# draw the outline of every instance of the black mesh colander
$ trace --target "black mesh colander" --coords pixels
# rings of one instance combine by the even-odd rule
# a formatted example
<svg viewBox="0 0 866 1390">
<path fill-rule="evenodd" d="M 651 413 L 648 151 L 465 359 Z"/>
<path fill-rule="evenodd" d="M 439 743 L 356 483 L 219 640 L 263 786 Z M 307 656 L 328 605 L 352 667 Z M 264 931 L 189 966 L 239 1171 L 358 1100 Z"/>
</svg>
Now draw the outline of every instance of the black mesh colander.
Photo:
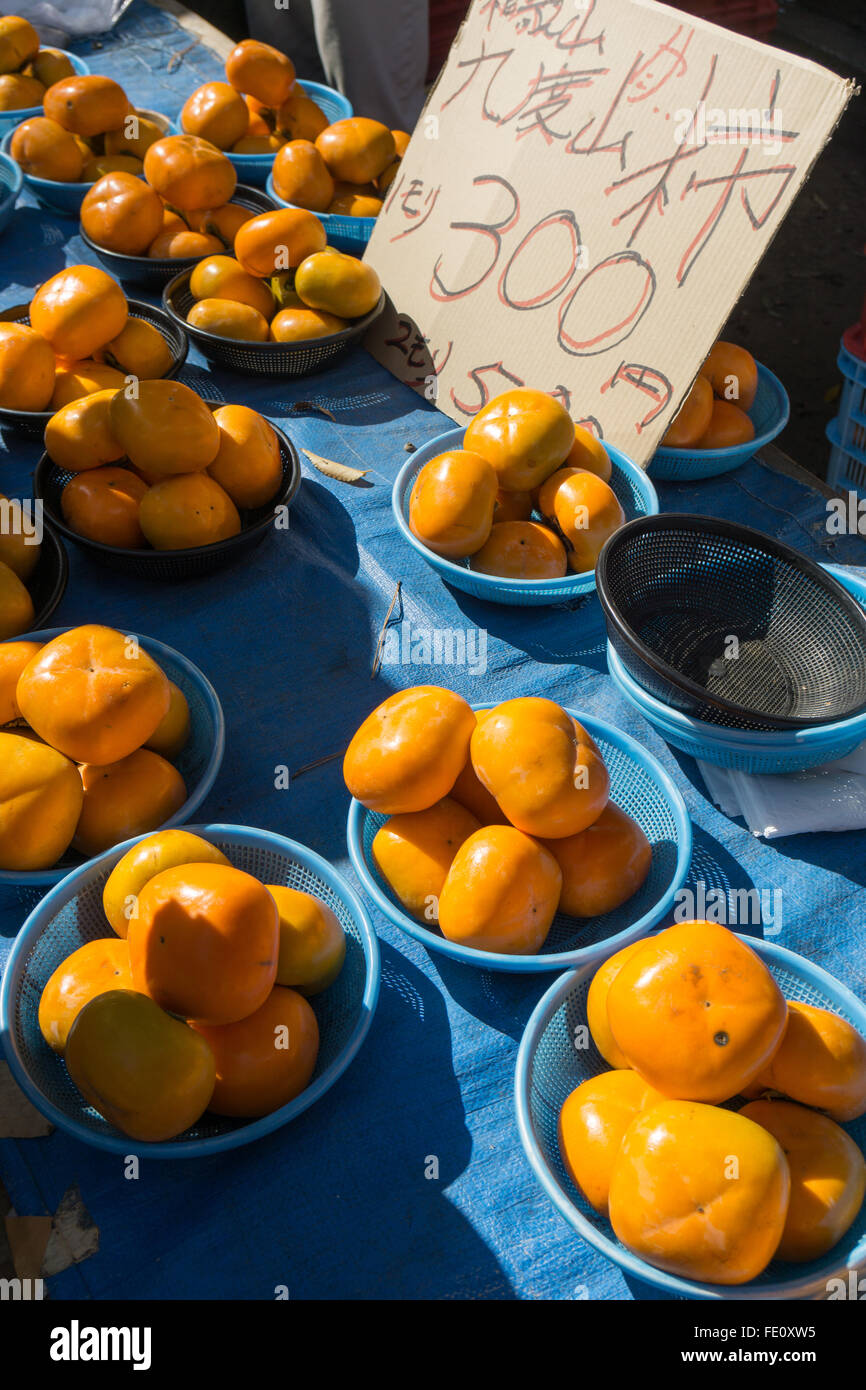
<svg viewBox="0 0 866 1390">
<path fill-rule="evenodd" d="M 326 337 L 294 343 L 252 342 L 225 338 L 187 323 L 187 315 L 196 301 L 189 290 L 190 270 L 176 276 L 163 290 L 163 305 L 177 324 L 185 329 L 191 339 L 207 359 L 231 370 L 251 375 L 286 378 L 306 376 L 320 370 L 339 356 L 353 343 L 363 337 L 369 327 L 384 309 L 385 296 L 383 291 L 375 308 L 367 315 L 351 322 L 347 328 Z"/>
<path fill-rule="evenodd" d="M 79 235 L 91 251 L 102 263 L 106 270 L 123 283 L 135 283 L 147 287 L 155 293 L 184 269 L 192 269 L 200 257 L 172 258 L 151 258 L 147 256 L 134 256 L 113 252 L 102 247 L 92 240 L 80 225 Z M 244 185 L 237 185 L 231 201 L 257 214 L 273 210 L 278 206 L 272 198 L 261 190 Z"/>
<path fill-rule="evenodd" d="M 127 549 L 111 546 L 83 537 L 71 529 L 63 519 L 60 499 L 64 486 L 75 474 L 59 467 L 47 453 L 41 456 L 34 473 L 34 496 L 43 501 L 47 520 L 69 540 L 87 551 L 102 564 L 147 580 L 176 580 L 205 574 L 233 563 L 258 545 L 275 526 L 277 509 L 289 508 L 301 482 L 300 461 L 295 447 L 281 430 L 270 422 L 279 441 L 283 475 L 278 492 L 268 503 L 254 510 L 240 510 L 241 530 L 237 535 L 210 545 L 181 550 Z M 220 404 L 207 402 L 213 410 Z M 117 466 L 124 466 L 124 460 L 119 460 Z"/>
<path fill-rule="evenodd" d="M 694 718 L 730 728 L 756 730 L 789 730 L 842 720 L 866 708 L 866 614 L 837 581 L 806 557 L 762 532 L 719 519 L 683 514 L 666 514 L 639 518 L 626 524 L 608 540 L 599 557 L 595 576 L 611 642 L 633 679 L 659 699 Z"/>
<path fill-rule="evenodd" d="M 173 378 L 185 362 L 189 348 L 189 342 L 184 326 L 178 324 L 164 310 L 141 301 L 128 299 L 129 316 L 141 319 L 156 327 L 168 344 L 172 355 L 172 364 L 164 377 Z M 42 438 L 47 424 L 55 412 L 52 408 L 44 411 L 24 411 L 0 407 L 0 426 L 8 426 L 27 436 Z M 0 311 L 0 322 L 13 322 L 29 325 L 29 302 Z"/>
<path fill-rule="evenodd" d="M 68 581 L 68 559 L 62 542 L 51 526 L 44 524 L 39 557 L 32 573 L 25 582 L 34 606 L 33 630 L 44 628 L 62 600 Z"/>
</svg>

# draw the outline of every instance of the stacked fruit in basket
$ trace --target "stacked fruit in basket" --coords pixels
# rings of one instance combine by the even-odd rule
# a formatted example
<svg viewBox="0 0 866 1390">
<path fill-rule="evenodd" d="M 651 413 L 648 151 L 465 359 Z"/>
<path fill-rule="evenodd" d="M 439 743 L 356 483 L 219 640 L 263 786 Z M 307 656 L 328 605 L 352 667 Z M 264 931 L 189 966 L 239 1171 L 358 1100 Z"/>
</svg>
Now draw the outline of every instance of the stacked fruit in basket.
<svg viewBox="0 0 866 1390">
<path fill-rule="evenodd" d="M 498 395 L 475 416 L 464 434 L 463 447 L 438 455 L 420 468 L 410 495 L 409 524 L 413 534 L 431 551 L 450 560 L 468 559 L 470 568 L 491 575 L 532 580 L 562 578 L 569 568 L 578 573 L 593 569 L 604 542 L 625 520 L 624 510 L 609 483 L 612 473 L 610 458 L 600 441 L 583 426 L 574 424 L 563 404 L 541 391 L 521 388 Z M 543 520 L 531 519 L 537 511 Z"/>
<path fill-rule="evenodd" d="M 41 548 L 38 532 L 32 518 L 18 500 L 8 498 L 0 494 L 0 601 L 0 641 L 16 636 L 32 627 L 35 611 L 34 602 L 28 587 L 40 558 Z"/>
<path fill-rule="evenodd" d="M 75 69 L 66 54 L 55 49 L 42 47 L 38 34 L 28 20 L 14 15 L 0 16 L 0 111 L 16 111 L 38 106 L 43 100 L 47 89 L 60 81 L 75 76 Z"/>
<path fill-rule="evenodd" d="M 557 911 L 572 917 L 594 917 L 613 910 L 638 891 L 650 871 L 653 852 L 641 827 L 609 799 L 609 775 L 600 750 L 588 731 L 557 703 L 543 698 L 517 698 L 476 714 L 459 694 L 437 686 L 421 686 L 393 694 L 368 716 L 353 737 L 344 759 L 344 779 L 351 794 L 369 810 L 388 817 L 372 841 L 373 860 L 397 899 L 413 918 L 437 926 L 448 940 L 483 951 L 533 956 L 542 949 Z"/>
<path fill-rule="evenodd" d="M 186 830 L 169 830 L 141 839 L 116 863 L 103 888 L 106 936 L 86 943 L 60 964 L 42 991 L 38 1023 L 47 1044 L 63 1056 L 70 1076 L 88 1103 L 124 1133 L 140 1141 L 169 1141 L 196 1123 L 207 1109 L 216 1115 L 243 1118 L 266 1115 L 283 1106 L 305 1089 L 313 1074 L 319 1050 L 319 1025 L 308 997 L 322 993 L 339 975 L 347 952 L 343 928 L 331 907 L 311 894 L 281 885 L 267 885 L 233 865 L 216 845 Z"/>
<path fill-rule="evenodd" d="M 26 640 L 0 643 L 0 725 L 5 726 L 0 733 L 0 869 L 26 872 L 54 867 L 70 847 L 89 857 L 132 835 L 155 829 L 175 814 L 188 798 L 184 779 L 173 764 L 190 737 L 190 714 L 185 696 L 135 638 L 99 624 L 74 628 L 48 641 Z"/>
<path fill-rule="evenodd" d="M 382 286 L 374 269 L 355 257 L 328 246 L 324 226 L 314 214 L 300 209 L 282 209 L 252 217 L 241 226 L 235 239 L 235 257 L 214 256 L 200 263 L 191 273 L 189 287 L 195 302 L 186 315 L 188 324 L 219 336 L 249 342 L 294 342 L 331 336 L 372 311 L 379 301 Z"/>
<path fill-rule="evenodd" d="M 594 1044 L 611 1069 L 584 1082 L 567 1097 L 559 1118 L 559 1145 L 570 1176 L 594 1209 L 607 1217 L 622 1244 L 653 1265 L 677 1275 L 716 1284 L 737 1285 L 759 1276 L 773 1257 L 793 1262 L 814 1260 L 831 1249 L 855 1220 L 866 1192 L 866 1163 L 859 1147 L 841 1125 L 866 1114 L 866 1042 L 846 1020 L 830 1010 L 784 997 L 768 966 L 743 941 L 717 922 L 681 922 L 612 956 L 596 973 L 587 996 L 587 1020 Z M 748 1102 L 727 1108 L 739 1096 Z"/>
<path fill-rule="evenodd" d="M 282 146 L 275 157 L 273 169 L 273 188 L 278 197 L 291 204 L 321 213 L 375 218 L 381 209 L 383 197 L 393 181 L 410 137 L 405 131 L 392 131 L 382 123 L 368 118 L 353 117 L 338 121 L 322 130 L 314 138 L 295 138 Z"/>
<path fill-rule="evenodd" d="M 747 350 L 734 343 L 718 340 L 704 362 L 692 387 L 662 440 L 662 448 L 721 449 L 743 444 L 754 438 L 756 429 L 747 413 L 755 401 L 758 385 L 758 371 L 754 358 Z"/>
</svg>

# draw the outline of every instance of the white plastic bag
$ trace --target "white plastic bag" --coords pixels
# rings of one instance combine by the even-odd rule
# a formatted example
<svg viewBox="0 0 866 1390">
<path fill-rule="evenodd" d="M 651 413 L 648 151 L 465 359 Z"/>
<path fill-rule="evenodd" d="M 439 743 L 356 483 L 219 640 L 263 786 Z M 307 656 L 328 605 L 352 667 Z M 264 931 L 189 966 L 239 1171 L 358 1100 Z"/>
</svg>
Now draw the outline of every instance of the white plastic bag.
<svg viewBox="0 0 866 1390">
<path fill-rule="evenodd" d="M 56 4 L 48 0 L 5 0 L 4 11 L 27 19 L 36 29 L 44 46 L 62 46 L 68 41 L 97 35 L 112 29 L 133 0 L 57 0 Z M 10 7 L 7 11 L 6 2 Z"/>
</svg>

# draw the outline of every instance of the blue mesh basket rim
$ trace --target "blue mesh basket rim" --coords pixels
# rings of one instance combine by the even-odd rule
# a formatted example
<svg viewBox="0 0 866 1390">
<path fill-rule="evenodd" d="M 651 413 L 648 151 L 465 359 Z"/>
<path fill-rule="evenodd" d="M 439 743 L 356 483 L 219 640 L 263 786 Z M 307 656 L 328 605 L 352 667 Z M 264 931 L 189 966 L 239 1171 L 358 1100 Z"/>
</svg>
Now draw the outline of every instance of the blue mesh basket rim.
<svg viewBox="0 0 866 1390">
<path fill-rule="evenodd" d="M 325 228 L 326 233 L 333 235 L 335 230 L 339 233 L 352 236 L 360 242 L 368 242 L 376 222 L 376 217 L 353 216 L 343 213 L 316 212 L 315 215 Z M 278 206 L 285 208 L 299 208 L 300 206 L 288 202 L 277 193 L 274 186 L 272 169 L 266 181 L 266 192 Z"/>
<path fill-rule="evenodd" d="M 653 725 L 664 731 L 678 732 L 700 738 L 708 745 L 743 753 L 782 753 L 810 747 L 819 751 L 846 738 L 859 741 L 866 737 L 866 711 L 836 722 L 799 729 L 766 731 L 732 730 L 696 719 L 662 701 L 641 686 L 628 671 L 608 639 L 607 646 L 607 662 L 610 675 L 622 692 Z M 822 563 L 820 567 L 838 581 L 866 611 L 866 577 L 854 574 L 845 566 Z"/>
<path fill-rule="evenodd" d="M 159 663 L 166 659 L 181 668 L 202 697 L 213 726 L 212 747 L 206 768 L 184 803 L 159 829 L 166 829 L 183 824 L 193 815 L 213 788 L 224 757 L 225 747 L 225 721 L 221 703 L 215 689 L 199 667 L 177 650 L 151 637 L 136 633 L 143 649 Z M 68 868 L 54 868 L 24 872 L 9 870 L 0 871 L 0 887 L 38 888 L 56 885 L 74 874 L 79 874 L 106 857 L 98 856 L 70 872 Z M 72 630 L 72 625 L 23 633 L 14 640 L 47 642 L 65 632 Z"/>
<path fill-rule="evenodd" d="M 417 553 L 448 582 L 459 588 L 464 588 L 467 577 L 471 576 L 474 594 L 495 602 L 499 596 L 532 591 L 533 581 L 484 574 L 477 571 L 471 571 L 429 550 L 410 529 L 406 513 L 411 482 L 420 468 L 440 453 L 462 447 L 465 427 L 457 427 L 442 433 L 415 451 L 398 472 L 392 488 L 392 509 L 395 520 L 404 538 Z M 602 441 L 615 470 L 623 474 L 635 485 L 645 507 L 644 515 L 659 514 L 659 500 L 654 486 L 646 471 L 633 462 L 625 453 L 607 441 Z M 595 571 L 567 575 L 557 579 L 534 581 L 538 589 L 554 592 L 545 602 L 558 603 L 589 594 L 596 589 Z"/>
<path fill-rule="evenodd" d="M 0 154 L 0 167 L 9 177 L 10 181 L 3 185 L 0 200 L 0 212 L 5 211 L 9 202 L 14 203 L 22 189 L 24 180 L 23 170 L 8 153 L 3 150 Z"/>
<path fill-rule="evenodd" d="M 347 845 L 352 866 L 366 892 L 389 922 L 425 947 L 468 965 L 487 970 L 515 973 L 535 973 L 567 970 L 597 960 L 643 936 L 667 913 L 687 876 L 692 852 L 692 827 L 684 799 L 670 776 L 658 760 L 635 740 L 605 720 L 563 706 L 594 738 L 605 740 L 617 747 L 650 776 L 665 799 L 675 824 L 677 851 L 676 865 L 666 892 L 648 912 L 620 932 L 596 943 L 569 951 L 540 955 L 497 954 L 453 942 L 428 930 L 399 909 L 382 890 L 369 869 L 364 852 L 364 823 L 366 808 L 353 797 L 349 810 L 347 824 Z M 475 711 L 494 708 L 500 701 L 473 703 Z"/>
<path fill-rule="evenodd" d="M 777 407 L 771 422 L 762 432 L 743 444 L 714 449 L 701 450 L 698 455 L 693 446 L 680 448 L 659 446 L 648 465 L 654 477 L 660 480 L 683 481 L 709 479 L 739 467 L 779 435 L 790 419 L 790 400 L 782 382 L 763 364 L 756 362 L 760 387 L 772 393 Z"/>
<path fill-rule="evenodd" d="M 70 873 L 41 900 L 25 921 L 10 952 L 0 987 L 0 1038 L 14 1078 L 44 1116 L 55 1125 L 88 1144 L 115 1153 L 136 1153 L 147 1158 L 196 1158 L 235 1148 L 260 1138 L 296 1118 L 330 1089 L 357 1054 L 368 1032 L 378 1000 L 380 969 L 378 941 L 364 904 L 340 872 L 316 852 L 274 831 L 219 823 L 186 825 L 190 832 L 206 838 L 267 849 L 287 856 L 316 874 L 343 901 L 358 927 L 367 971 L 358 1021 L 345 1047 L 312 1084 L 281 1109 L 224 1134 L 179 1143 L 137 1141 L 119 1132 L 100 1134 L 75 1121 L 46 1098 L 30 1079 L 14 1041 L 14 1000 L 18 984 L 23 974 L 31 948 L 55 915 L 87 883 L 118 862 L 124 853 L 145 836 L 133 837 Z"/>
<path fill-rule="evenodd" d="M 598 966 L 598 961 L 560 977 L 540 999 L 527 1023 L 518 1050 L 514 1083 L 514 1099 L 518 1131 L 526 1157 L 548 1198 L 576 1232 L 628 1274 L 680 1298 L 712 1300 L 754 1300 L 815 1298 L 826 1292 L 827 1278 L 866 1265 L 866 1233 L 853 1251 L 845 1251 L 844 1264 L 834 1264 L 832 1249 L 828 1254 L 828 1268 L 817 1273 L 772 1284 L 749 1283 L 733 1286 L 704 1284 L 667 1273 L 640 1259 L 596 1228 L 570 1200 L 547 1163 L 531 1116 L 531 1087 L 534 1058 L 540 1040 L 550 1022 L 574 988 L 590 977 Z M 775 964 L 807 980 L 822 992 L 827 1000 L 849 1014 L 859 1032 L 866 1036 L 866 1006 L 847 987 L 817 965 L 789 949 L 757 938 L 736 934 L 769 965 Z"/>
</svg>

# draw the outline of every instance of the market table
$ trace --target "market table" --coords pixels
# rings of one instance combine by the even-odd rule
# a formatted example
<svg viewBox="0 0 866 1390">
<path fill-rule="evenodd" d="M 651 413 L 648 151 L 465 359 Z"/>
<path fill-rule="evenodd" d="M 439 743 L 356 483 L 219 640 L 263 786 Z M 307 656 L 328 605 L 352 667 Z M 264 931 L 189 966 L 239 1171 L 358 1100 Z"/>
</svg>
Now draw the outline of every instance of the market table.
<svg viewBox="0 0 866 1390">
<path fill-rule="evenodd" d="M 54 624 L 99 621 L 160 638 L 197 661 L 218 689 L 227 723 L 226 762 L 198 819 L 264 826 L 303 841 L 349 874 L 344 825 L 348 804 L 337 757 L 363 716 L 394 688 L 430 681 L 450 685 L 474 701 L 540 693 L 603 717 L 639 738 L 675 777 L 695 825 L 690 883 L 716 888 L 781 890 L 784 917 L 776 941 L 815 960 L 866 998 L 866 856 L 863 833 L 811 834 L 764 843 L 713 808 L 694 761 L 673 753 L 619 695 L 606 672 L 604 624 L 597 600 L 545 609 L 507 609 L 448 590 L 397 533 L 390 509 L 391 484 L 411 445 L 420 446 L 451 424 L 358 348 L 323 375 L 283 383 L 212 373 L 209 392 L 256 407 L 286 429 L 300 448 L 369 470 L 363 485 L 327 479 L 307 463 L 288 531 L 273 533 L 245 564 L 165 588 L 106 571 L 69 545 L 70 583 Z M 51 1298 L 272 1298 L 282 1285 L 292 1298 L 485 1298 L 620 1299 L 656 1297 L 580 1240 L 554 1211 L 532 1175 L 517 1137 L 512 1098 L 516 1049 L 530 1012 L 555 975 L 507 975 L 467 968 L 426 950 L 373 913 L 382 953 L 382 989 L 370 1034 L 356 1060 L 328 1094 L 292 1124 L 255 1144 L 204 1161 L 143 1162 L 138 1180 L 126 1179 L 123 1161 L 55 1131 L 49 1137 L 0 1141 L 0 1177 L 19 1215 L 51 1214 L 74 1185 L 98 1232 L 99 1251 L 50 1279 Z M 825 561 L 866 566 L 864 540 L 827 533 L 825 491 L 775 449 L 726 477 L 695 485 L 660 485 L 661 509 L 695 511 L 746 521 Z M 195 85 L 221 75 L 221 59 L 169 14 L 137 1 L 111 36 L 79 47 L 93 68 L 120 79 L 137 103 L 174 115 Z M 2 243 L 4 306 L 17 302 L 62 265 L 91 260 L 73 222 L 40 210 L 25 196 Z M 375 648 L 398 581 L 402 582 L 402 620 L 417 629 L 477 629 L 487 633 L 486 669 L 385 664 L 371 680 Z M 0 450 L 1 491 L 28 498 L 39 446 L 6 431 Z M 25 909 L 8 895 L 0 904 L 0 962 L 7 954 Z M 193 351 L 182 379 L 202 384 L 207 366 Z M 286 791 L 275 788 L 276 768 L 296 773 Z"/>
</svg>

